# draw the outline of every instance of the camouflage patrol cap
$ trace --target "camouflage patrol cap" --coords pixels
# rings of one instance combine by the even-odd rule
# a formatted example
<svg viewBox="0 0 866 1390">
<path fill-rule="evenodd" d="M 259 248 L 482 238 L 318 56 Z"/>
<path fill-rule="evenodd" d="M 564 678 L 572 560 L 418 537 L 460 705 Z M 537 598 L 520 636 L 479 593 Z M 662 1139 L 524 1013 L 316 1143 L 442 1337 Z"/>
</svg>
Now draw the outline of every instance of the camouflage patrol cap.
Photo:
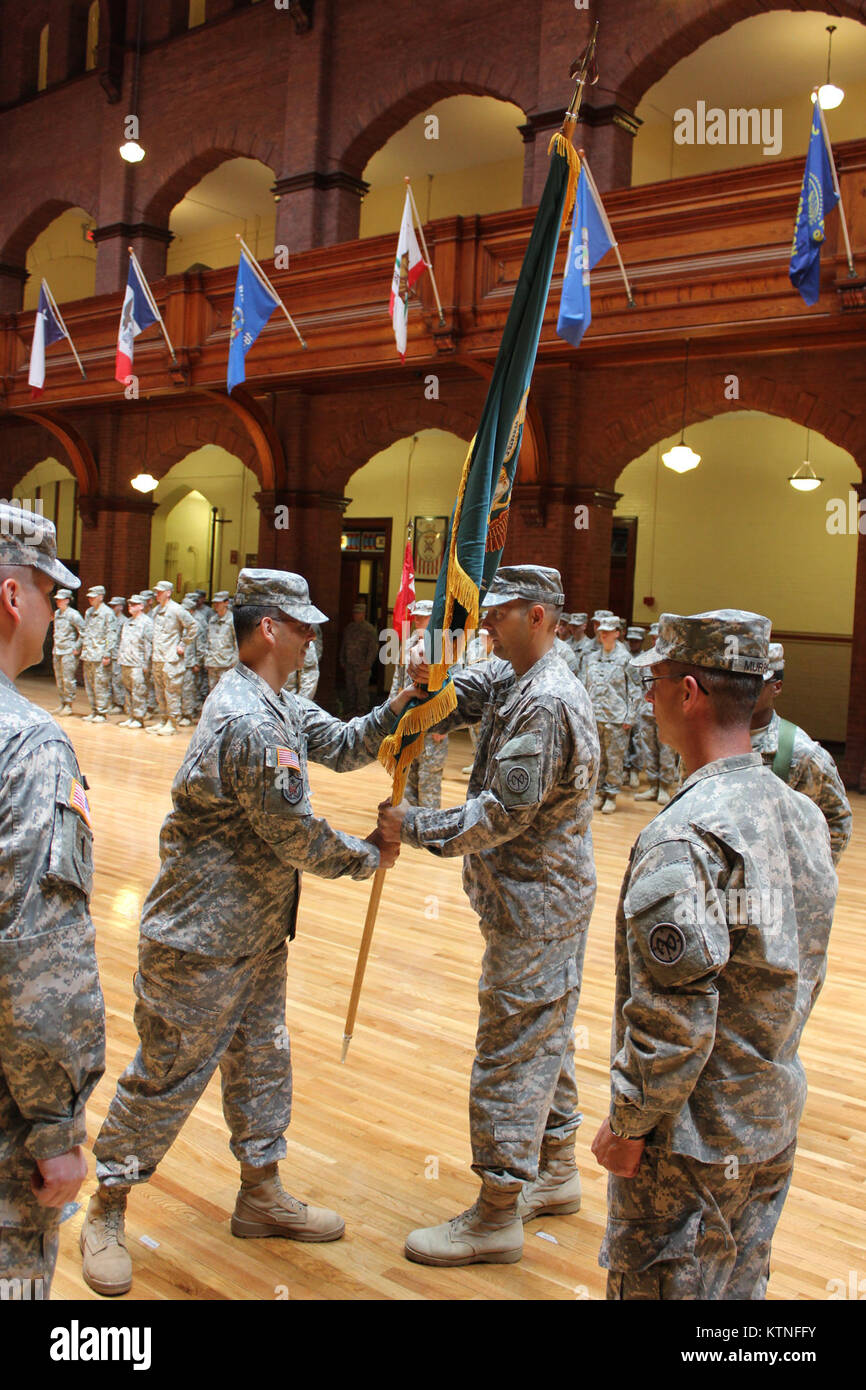
<svg viewBox="0 0 866 1390">
<path fill-rule="evenodd" d="M 421 599 L 415 601 L 410 610 L 413 617 L 419 617 L 432 616 L 433 604 L 432 600 L 426 599 Z"/>
<path fill-rule="evenodd" d="M 611 610 L 603 609 L 598 609 L 592 614 L 592 622 L 600 622 L 602 619 L 614 616 Z"/>
<path fill-rule="evenodd" d="M 626 635 L 627 640 L 643 640 L 646 634 L 644 628 L 633 626 L 628 628 Z"/>
<path fill-rule="evenodd" d="M 46 574 L 55 582 L 76 589 L 80 587 L 80 580 L 57 559 L 56 530 L 53 523 L 37 512 L 3 501 L 0 505 L 0 564 L 5 565 L 37 568 Z"/>
<path fill-rule="evenodd" d="M 174 586 L 172 582 L 167 580 L 161 580 L 154 585 L 154 594 L 161 591 L 170 593 L 173 592 Z"/>
<path fill-rule="evenodd" d="M 328 617 L 311 603 L 307 582 L 301 575 L 277 570 L 245 568 L 239 574 L 237 592 L 235 598 L 235 610 L 250 605 L 268 605 L 276 607 L 299 622 L 310 624 L 328 622 Z"/>
<path fill-rule="evenodd" d="M 154 597 L 154 591 L 151 589 L 144 589 L 140 591 L 141 598 L 145 600 Z"/>
<path fill-rule="evenodd" d="M 228 602 L 230 598 L 230 593 L 226 590 L 221 590 L 213 594 L 213 602 Z"/>
<path fill-rule="evenodd" d="M 97 596 L 104 597 L 106 592 L 104 585 L 96 585 L 90 587 L 87 591 L 87 597 Z"/>
<path fill-rule="evenodd" d="M 144 599 L 142 594 L 136 593 L 130 596 L 129 600 L 129 604 L 138 604 L 143 605 Z"/>
<path fill-rule="evenodd" d="M 574 612 L 569 615 L 566 620 L 570 626 L 575 626 L 586 625 L 588 618 L 587 612 Z"/>
<path fill-rule="evenodd" d="M 654 638 L 656 638 L 659 630 L 659 626 L 657 622 L 654 622 L 649 629 L 649 635 Z"/>
<path fill-rule="evenodd" d="M 71 600 L 72 594 L 70 590 L 65 588 L 56 590 L 54 597 L 56 599 L 62 599 Z"/>
<path fill-rule="evenodd" d="M 771 624 L 769 618 L 743 610 L 718 610 L 687 616 L 665 613 L 660 616 L 658 638 L 654 647 L 634 657 L 631 665 L 641 667 L 671 660 L 704 667 L 763 676 L 767 668 L 767 657 Z"/>
<path fill-rule="evenodd" d="M 769 646 L 768 656 L 769 668 L 764 677 L 766 682 L 775 678 L 776 673 L 780 671 L 784 672 L 785 666 L 784 646 L 780 643 L 772 642 Z"/>
<path fill-rule="evenodd" d="M 184 596 L 181 602 L 181 606 L 187 610 L 192 609 L 196 601 L 195 596 L 190 594 Z"/>
<path fill-rule="evenodd" d="M 126 600 L 124 596 L 113 596 L 109 601 L 109 606 L 121 605 L 125 604 Z"/>
<path fill-rule="evenodd" d="M 483 600 L 483 607 L 488 608 L 504 604 L 519 599 L 561 607 L 565 600 L 560 573 L 557 569 L 533 565 L 500 566 Z"/>
<path fill-rule="evenodd" d="M 604 616 L 598 620 L 598 631 L 618 631 L 621 625 L 619 619 L 614 615 Z"/>
</svg>

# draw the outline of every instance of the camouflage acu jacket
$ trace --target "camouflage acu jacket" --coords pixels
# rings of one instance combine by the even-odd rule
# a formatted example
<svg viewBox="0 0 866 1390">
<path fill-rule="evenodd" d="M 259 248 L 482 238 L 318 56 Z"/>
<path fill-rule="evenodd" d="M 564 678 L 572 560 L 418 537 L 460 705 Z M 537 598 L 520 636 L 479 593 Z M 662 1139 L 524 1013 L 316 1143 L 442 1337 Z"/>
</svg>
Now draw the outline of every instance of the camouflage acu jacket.
<svg viewBox="0 0 866 1390">
<path fill-rule="evenodd" d="M 221 617 L 215 614 L 208 623 L 204 662 L 205 666 L 217 669 L 224 669 L 234 666 L 238 659 L 238 651 L 231 611 Z"/>
<path fill-rule="evenodd" d="M 241 662 L 210 693 L 199 724 L 172 786 L 173 809 L 160 830 L 161 868 L 143 907 L 141 934 L 175 948 L 229 959 L 270 950 L 294 931 L 301 869 L 330 879 L 346 874 L 363 880 L 378 868 L 378 851 L 367 842 L 335 830 L 313 814 L 307 770 L 308 759 L 345 772 L 373 761 L 383 737 L 397 725 L 387 705 L 344 724 L 307 700 L 289 694 L 278 694 Z"/>
<path fill-rule="evenodd" d="M 69 605 L 64 613 L 57 609 L 54 615 L 53 636 L 53 655 L 72 655 L 80 652 L 84 620 L 78 611 Z"/>
<path fill-rule="evenodd" d="M 787 779 L 788 785 L 808 796 L 823 812 L 829 828 L 834 864 L 838 862 L 850 839 L 852 830 L 852 814 L 842 781 L 833 758 L 824 748 L 797 726 L 795 734 L 789 774 Z M 778 750 L 780 718 L 774 710 L 770 720 L 764 728 L 751 732 L 752 750 L 760 752 L 765 763 L 771 766 Z"/>
<path fill-rule="evenodd" d="M 146 669 L 150 663 L 151 651 L 152 625 L 143 612 L 128 620 L 122 631 L 117 656 L 118 664 Z"/>
<path fill-rule="evenodd" d="M 82 808 L 85 804 L 81 773 L 69 739 L 49 715 L 23 697 L 9 679 L 0 672 L 0 1225 L 47 1227 L 58 1222 L 59 1212 L 38 1206 L 29 1188 L 36 1160 L 57 1156 L 86 1141 L 85 1102 L 104 1071 L 104 1009 L 94 950 L 94 932 L 88 908 L 92 879 L 91 833 Z"/>
<path fill-rule="evenodd" d="M 837 886 L 825 820 L 813 802 L 786 786 L 752 753 L 713 761 L 695 772 L 637 839 L 623 883 L 617 917 L 615 948 L 616 988 L 612 1052 L 612 1128 L 629 1137 L 653 1131 L 653 1144 L 712 1164 L 734 1157 L 752 1163 L 772 1158 L 794 1140 L 806 1093 L 805 1075 L 797 1053 L 800 1037 L 822 983 Z"/>
<path fill-rule="evenodd" d="M 97 662 L 113 655 L 116 626 L 113 612 L 103 601 L 98 608 L 92 607 L 88 609 L 84 616 L 82 635 L 82 649 L 81 656 L 83 661 Z"/>
<path fill-rule="evenodd" d="M 600 749 L 591 708 L 583 687 L 552 649 L 518 679 L 509 663 L 498 659 L 452 672 L 458 701 L 457 711 L 437 727 L 442 730 L 480 722 L 477 749 L 465 805 L 447 810 L 409 809 L 403 825 L 402 840 L 442 856 L 465 855 L 463 881 L 472 906 L 487 926 L 524 937 L 558 938 L 579 933 L 587 925 L 595 897 L 596 881 L 590 825 Z"/>
</svg>

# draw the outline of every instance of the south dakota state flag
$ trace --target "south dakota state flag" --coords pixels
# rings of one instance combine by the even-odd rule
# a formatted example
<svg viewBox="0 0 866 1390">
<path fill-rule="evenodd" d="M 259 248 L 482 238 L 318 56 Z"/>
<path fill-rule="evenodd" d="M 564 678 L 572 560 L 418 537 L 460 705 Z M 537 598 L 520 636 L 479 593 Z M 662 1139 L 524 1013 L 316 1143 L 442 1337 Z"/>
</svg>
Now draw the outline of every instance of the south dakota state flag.
<svg viewBox="0 0 866 1390">
<path fill-rule="evenodd" d="M 481 601 L 498 568 L 506 537 L 510 500 L 516 472 L 531 382 L 561 228 L 571 209 L 579 171 L 578 156 L 564 136 L 556 135 L 551 142 L 551 164 L 507 320 L 477 432 L 465 461 L 449 526 L 444 557 L 437 583 L 428 635 L 433 644 L 429 685 L 431 699 L 408 706 L 395 733 L 382 742 L 379 758 L 395 778 L 395 795 L 401 795 L 408 767 L 423 745 L 422 733 L 456 707 L 456 696 L 447 670 L 452 663 L 444 633 L 477 628 Z"/>
<path fill-rule="evenodd" d="M 799 292 L 807 305 L 814 305 L 819 298 L 820 266 L 820 250 L 825 237 L 825 218 L 839 200 L 839 194 L 836 190 L 830 158 L 821 129 L 817 99 L 813 115 L 807 157 L 796 220 L 789 271 L 790 282 Z"/>
</svg>

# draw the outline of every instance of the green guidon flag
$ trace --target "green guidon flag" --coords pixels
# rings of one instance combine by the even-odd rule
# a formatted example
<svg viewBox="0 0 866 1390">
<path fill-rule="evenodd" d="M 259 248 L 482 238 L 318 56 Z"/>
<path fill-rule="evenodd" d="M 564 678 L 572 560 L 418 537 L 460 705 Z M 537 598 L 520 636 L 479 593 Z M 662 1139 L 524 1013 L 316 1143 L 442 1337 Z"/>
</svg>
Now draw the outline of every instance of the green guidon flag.
<svg viewBox="0 0 866 1390">
<path fill-rule="evenodd" d="M 448 672 L 450 647 L 441 634 L 477 629 L 481 602 L 497 570 L 506 538 L 510 500 L 516 473 L 529 392 L 561 229 L 571 212 L 580 163 L 569 141 L 560 133 L 551 140 L 551 164 L 507 320 L 477 432 L 465 461 L 449 525 L 444 558 L 437 582 L 429 631 L 435 647 L 429 674 L 429 700 L 410 704 L 394 734 L 382 742 L 379 758 L 395 779 L 394 799 L 401 797 L 409 764 L 423 749 L 423 733 L 456 707 L 456 696 Z"/>
</svg>

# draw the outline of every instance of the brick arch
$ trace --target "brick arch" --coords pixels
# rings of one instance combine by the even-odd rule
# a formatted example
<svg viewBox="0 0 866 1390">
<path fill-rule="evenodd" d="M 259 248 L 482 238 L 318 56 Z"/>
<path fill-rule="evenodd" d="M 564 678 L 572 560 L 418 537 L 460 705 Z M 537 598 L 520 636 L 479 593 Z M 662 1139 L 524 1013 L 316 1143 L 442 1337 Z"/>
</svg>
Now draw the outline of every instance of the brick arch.
<svg viewBox="0 0 866 1390">
<path fill-rule="evenodd" d="M 257 451 L 246 433 L 234 428 L 231 423 L 216 423 L 209 420 L 192 417 L 164 423 L 152 422 L 149 433 L 147 457 L 142 466 L 154 476 L 161 480 L 173 466 L 194 452 L 209 444 L 220 447 L 238 459 L 262 482 L 261 464 Z"/>
<path fill-rule="evenodd" d="M 690 364 L 685 427 L 734 412 L 754 411 L 789 420 L 812 430 L 851 454 L 861 468 L 866 455 L 866 407 L 857 408 L 843 390 L 838 401 L 818 390 L 808 391 L 801 386 L 767 376 L 740 376 L 740 398 L 729 402 L 726 409 L 720 409 L 720 379 L 725 373 L 717 366 L 693 378 Z M 595 485 L 613 489 L 624 468 L 658 442 L 678 432 L 682 421 L 682 387 L 672 381 L 669 389 L 655 391 L 606 427 L 592 453 L 603 461 Z"/>
<path fill-rule="evenodd" d="M 395 402 L 380 410 L 359 412 L 334 440 L 334 452 L 337 456 L 330 471 L 329 485 L 341 491 L 347 486 L 350 477 L 373 457 L 400 440 L 429 429 L 436 429 L 451 433 L 469 442 L 477 428 L 478 416 L 470 411 L 443 405 L 442 401 L 429 403 L 434 409 L 421 410 L 417 402 L 408 401 L 404 403 Z"/>
<path fill-rule="evenodd" d="M 88 209 L 86 203 L 89 193 L 79 189 L 69 188 L 66 193 L 58 189 L 56 195 L 43 201 L 22 219 L 14 229 L 9 231 L 0 248 L 0 261 L 14 265 L 25 265 L 27 252 L 40 234 L 63 213 L 72 208 L 80 208 L 94 221 L 94 216 Z"/>
<path fill-rule="evenodd" d="M 446 97 L 463 94 L 491 97 L 516 104 L 525 112 L 534 104 L 534 88 L 531 77 L 517 64 L 507 67 L 494 62 L 487 65 L 459 56 L 416 63 L 400 73 L 399 94 L 380 94 L 372 83 L 362 99 L 353 104 L 353 115 L 348 141 L 339 159 L 340 167 L 360 177 L 369 160 L 389 139 L 418 114 Z"/>
<path fill-rule="evenodd" d="M 601 76 L 596 92 L 614 93 L 623 104 L 633 110 L 648 90 L 677 63 L 739 22 L 769 11 L 790 11 L 794 9 L 828 14 L 829 21 L 842 16 L 864 22 L 862 0 L 777 0 L 688 0 L 675 6 L 659 6 L 657 0 L 616 0 L 615 4 L 606 6 L 604 18 L 611 29 L 620 20 L 623 27 L 619 31 L 635 34 L 635 43 L 622 44 L 608 59 L 602 48 L 603 40 L 600 31 L 600 54 Z M 590 99 L 593 105 L 603 103 L 602 95 Z M 636 63 L 633 57 L 636 51 L 641 55 Z"/>
<path fill-rule="evenodd" d="M 82 497 L 95 493 L 98 486 L 98 471 L 89 443 L 62 414 L 42 407 L 39 411 L 7 412 L 0 416 L 0 428 L 5 428 L 14 442 L 15 469 L 26 463 L 18 475 L 19 479 L 35 464 L 48 457 L 54 457 L 70 471 L 76 480 Z M 19 442 L 26 430 L 23 446 Z M 3 473 L 10 472 L 8 464 Z"/>
<path fill-rule="evenodd" d="M 170 159 L 160 159 L 159 166 L 162 171 L 168 167 L 170 171 L 146 197 L 142 220 L 152 225 L 167 227 L 172 210 L 205 176 L 230 159 L 241 157 L 257 160 L 273 174 L 275 161 L 279 155 L 277 143 L 251 128 L 247 130 L 226 126 L 200 135 L 180 146 Z"/>
</svg>

